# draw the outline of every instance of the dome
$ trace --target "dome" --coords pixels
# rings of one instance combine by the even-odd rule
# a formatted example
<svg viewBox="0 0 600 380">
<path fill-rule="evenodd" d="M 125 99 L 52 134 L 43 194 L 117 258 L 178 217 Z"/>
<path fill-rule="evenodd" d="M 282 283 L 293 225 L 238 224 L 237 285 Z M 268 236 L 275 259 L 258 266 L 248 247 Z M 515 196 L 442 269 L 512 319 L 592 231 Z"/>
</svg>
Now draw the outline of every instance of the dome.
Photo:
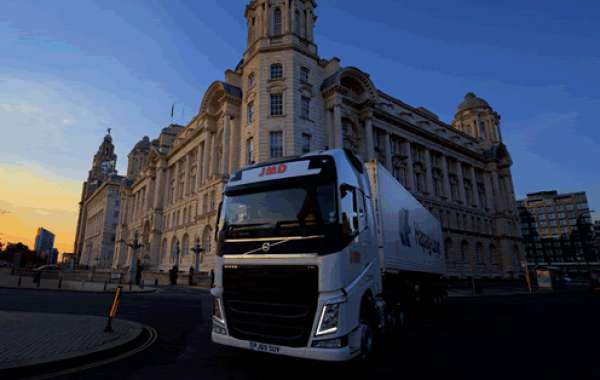
<svg viewBox="0 0 600 380">
<path fill-rule="evenodd" d="M 135 146 L 134 149 L 149 149 L 150 145 L 150 141 L 148 136 L 144 136 Z"/>
<path fill-rule="evenodd" d="M 472 92 L 468 92 L 465 96 L 463 101 L 459 104 L 458 109 L 457 111 L 460 112 L 469 109 L 483 107 L 490 107 L 488 103 L 483 99 L 478 97 Z"/>
</svg>

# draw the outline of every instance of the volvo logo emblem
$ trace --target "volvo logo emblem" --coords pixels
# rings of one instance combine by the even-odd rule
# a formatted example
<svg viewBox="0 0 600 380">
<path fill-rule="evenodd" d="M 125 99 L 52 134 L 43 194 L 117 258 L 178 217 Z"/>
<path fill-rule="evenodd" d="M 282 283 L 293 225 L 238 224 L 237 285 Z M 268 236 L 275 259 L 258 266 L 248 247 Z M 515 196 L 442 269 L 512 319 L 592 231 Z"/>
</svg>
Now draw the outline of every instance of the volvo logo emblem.
<svg viewBox="0 0 600 380">
<path fill-rule="evenodd" d="M 270 243 L 266 242 L 264 243 L 263 243 L 262 247 L 262 251 L 266 253 L 270 251 L 271 245 Z"/>
</svg>

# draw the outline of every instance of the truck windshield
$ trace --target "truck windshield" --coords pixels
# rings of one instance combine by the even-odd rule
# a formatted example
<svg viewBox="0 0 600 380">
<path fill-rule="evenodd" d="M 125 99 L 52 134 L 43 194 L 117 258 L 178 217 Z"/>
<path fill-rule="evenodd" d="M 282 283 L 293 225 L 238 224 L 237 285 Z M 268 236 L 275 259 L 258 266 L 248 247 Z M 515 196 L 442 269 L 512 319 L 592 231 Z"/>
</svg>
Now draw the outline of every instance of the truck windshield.
<svg viewBox="0 0 600 380">
<path fill-rule="evenodd" d="M 319 226 L 336 223 L 337 219 L 337 211 L 335 205 L 335 199 L 336 189 L 334 185 L 318 185 L 307 187 L 294 187 L 279 189 L 254 191 L 246 193 L 224 196 L 222 226 L 226 238 L 238 238 L 276 236 L 305 235 L 317 233 Z"/>
</svg>

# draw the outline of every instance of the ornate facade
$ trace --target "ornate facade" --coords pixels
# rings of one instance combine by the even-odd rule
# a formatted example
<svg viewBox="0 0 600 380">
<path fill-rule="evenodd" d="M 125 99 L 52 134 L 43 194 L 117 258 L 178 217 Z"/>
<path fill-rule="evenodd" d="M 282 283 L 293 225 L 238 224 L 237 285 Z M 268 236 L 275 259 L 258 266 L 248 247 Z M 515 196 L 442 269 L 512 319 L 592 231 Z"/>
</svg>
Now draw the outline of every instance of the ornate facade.
<svg viewBox="0 0 600 380">
<path fill-rule="evenodd" d="M 168 126 L 154 142 L 145 137 L 129 154 L 128 185 L 121 190 L 121 216 L 118 229 L 113 267 L 129 267 L 133 261 L 133 250 L 127 246 L 137 233 L 143 247 L 136 253 L 148 266 L 156 270 L 165 270 L 177 263 L 182 271 L 194 266 L 208 272 L 214 263 L 214 226 L 223 187 L 229 174 L 248 164 L 325 148 L 347 147 L 365 160 L 378 160 L 439 219 L 444 229 L 447 259 L 450 277 L 508 277 L 520 272 L 519 258 L 522 248 L 510 168 L 512 162 L 500 133 L 500 117 L 487 102 L 471 93 L 459 104 L 453 123 L 446 124 L 424 107 L 415 107 L 377 89 L 367 73 L 353 67 L 343 67 L 337 58 L 327 60 L 319 57 L 313 34 L 316 3 L 311 0 L 254 0 L 246 7 L 247 47 L 242 59 L 235 69 L 226 71 L 224 80 L 215 82 L 207 89 L 197 113 L 186 126 Z M 201 255 L 192 254 L 192 248 L 197 245 L 204 249 Z"/>
<path fill-rule="evenodd" d="M 116 166 L 117 155 L 113 152 L 115 148 L 113 144 L 112 137 L 109 129 L 97 151 L 93 158 L 92 167 L 88 174 L 88 178 L 83 184 L 78 216 L 74 246 L 74 253 L 77 259 L 77 263 L 81 261 L 81 256 L 84 249 L 84 243 L 89 216 L 86 209 L 86 203 L 102 185 L 106 181 L 117 175 Z"/>
</svg>

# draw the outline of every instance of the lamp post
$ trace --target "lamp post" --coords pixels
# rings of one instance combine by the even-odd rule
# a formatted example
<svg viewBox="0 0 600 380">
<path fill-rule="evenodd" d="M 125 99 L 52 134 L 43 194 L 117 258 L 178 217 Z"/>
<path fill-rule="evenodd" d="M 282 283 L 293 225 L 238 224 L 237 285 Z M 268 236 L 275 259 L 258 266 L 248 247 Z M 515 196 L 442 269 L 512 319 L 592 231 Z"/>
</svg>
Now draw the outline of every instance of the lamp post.
<svg viewBox="0 0 600 380">
<path fill-rule="evenodd" d="M 136 231 L 134 235 L 134 240 L 126 245 L 131 248 L 133 252 L 130 264 L 129 273 L 130 271 L 130 279 L 134 277 L 135 277 L 136 272 L 137 268 L 137 250 L 142 247 L 142 244 L 140 244 L 139 239 L 139 235 L 137 231 Z"/>
<path fill-rule="evenodd" d="M 198 273 L 199 269 L 200 260 L 199 259 L 200 253 L 204 251 L 204 250 L 200 245 L 200 239 L 197 237 L 195 241 L 195 246 L 191 249 L 195 254 L 195 272 Z"/>
</svg>

